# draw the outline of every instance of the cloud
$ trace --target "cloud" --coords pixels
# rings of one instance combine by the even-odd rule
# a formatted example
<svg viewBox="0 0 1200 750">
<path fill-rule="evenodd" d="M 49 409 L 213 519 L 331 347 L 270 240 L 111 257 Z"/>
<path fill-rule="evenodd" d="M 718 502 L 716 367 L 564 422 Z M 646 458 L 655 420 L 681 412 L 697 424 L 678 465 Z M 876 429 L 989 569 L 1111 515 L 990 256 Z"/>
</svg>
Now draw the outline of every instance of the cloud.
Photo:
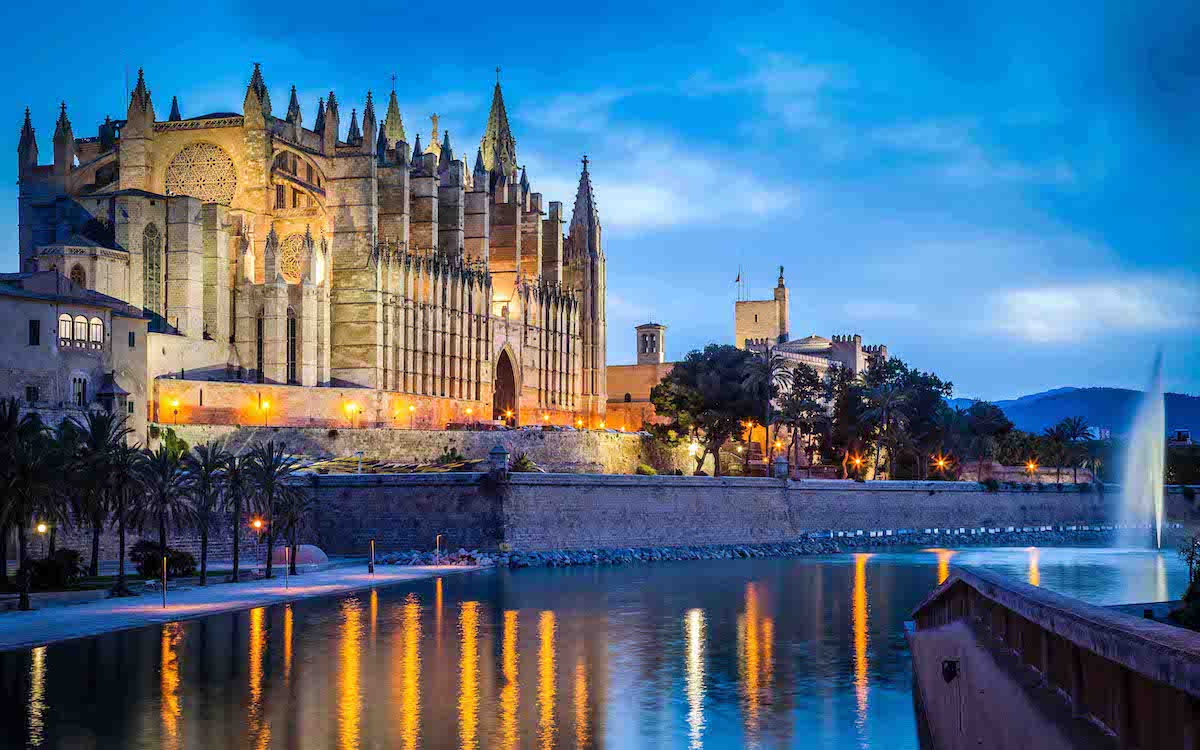
<svg viewBox="0 0 1200 750">
<path fill-rule="evenodd" d="M 1200 284 L 1157 277 L 1136 278 L 1053 285 L 1005 291 L 993 296 L 990 307 L 990 325 L 995 330 L 1032 343 L 1053 344 L 1079 342 L 1106 336 L 1168 332 L 1200 326 Z"/>
<path fill-rule="evenodd" d="M 863 300 L 847 303 L 844 307 L 844 313 L 847 318 L 854 321 L 915 320 L 920 316 L 920 307 L 913 303 L 876 300 Z"/>
</svg>

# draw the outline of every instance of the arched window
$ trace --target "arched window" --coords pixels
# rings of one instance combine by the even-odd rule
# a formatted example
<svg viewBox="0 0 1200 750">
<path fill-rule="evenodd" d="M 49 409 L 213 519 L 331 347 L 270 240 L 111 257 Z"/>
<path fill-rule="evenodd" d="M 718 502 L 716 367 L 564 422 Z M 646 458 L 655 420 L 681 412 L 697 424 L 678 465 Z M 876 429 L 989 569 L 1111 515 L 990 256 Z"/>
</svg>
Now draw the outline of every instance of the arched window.
<svg viewBox="0 0 1200 750">
<path fill-rule="evenodd" d="M 263 311 L 259 310 L 256 319 L 256 381 L 260 383 L 264 382 L 264 318 Z"/>
<path fill-rule="evenodd" d="M 626 393 L 624 396 L 624 402 L 627 403 L 631 403 L 632 400 L 631 393 Z"/>
<path fill-rule="evenodd" d="M 83 267 L 79 264 L 75 264 L 70 271 L 70 280 L 78 286 L 86 288 L 86 275 Z"/>
<path fill-rule="evenodd" d="M 77 316 L 74 318 L 73 337 L 78 344 L 86 343 L 88 339 L 88 320 L 83 316 Z"/>
<path fill-rule="evenodd" d="M 70 315 L 66 314 L 59 315 L 59 330 L 58 334 L 60 341 L 60 345 L 66 345 L 72 337 L 72 319 Z"/>
<path fill-rule="evenodd" d="M 94 317 L 89 320 L 90 336 L 90 342 L 94 348 L 100 348 L 104 341 L 104 325 L 102 320 L 98 317 Z"/>
<path fill-rule="evenodd" d="M 74 404 L 79 407 L 83 407 L 88 403 L 87 398 L 87 379 L 84 377 L 74 377 L 72 380 L 72 399 Z"/>
<path fill-rule="evenodd" d="M 144 228 L 142 245 L 143 255 L 144 283 L 144 308 L 155 315 L 162 315 L 161 301 L 162 277 L 162 240 L 160 232 L 155 224 L 151 223 Z"/>
<path fill-rule="evenodd" d="M 286 346 L 287 382 L 290 384 L 298 383 L 297 370 L 297 320 L 296 315 L 293 309 L 289 308 L 287 312 L 287 342 Z"/>
</svg>

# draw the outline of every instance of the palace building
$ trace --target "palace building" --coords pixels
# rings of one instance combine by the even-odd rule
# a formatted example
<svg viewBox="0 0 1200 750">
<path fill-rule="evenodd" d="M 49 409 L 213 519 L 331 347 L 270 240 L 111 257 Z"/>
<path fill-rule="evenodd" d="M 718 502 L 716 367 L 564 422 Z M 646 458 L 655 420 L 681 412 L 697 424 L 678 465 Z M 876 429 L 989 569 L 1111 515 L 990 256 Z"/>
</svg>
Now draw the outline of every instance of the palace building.
<svg viewBox="0 0 1200 750">
<path fill-rule="evenodd" d="M 426 148 L 419 133 L 410 142 L 393 89 L 381 123 L 371 93 L 350 113 L 333 91 L 316 103 L 310 124 L 292 87 L 285 112 L 276 112 L 262 70 L 255 64 L 240 112 L 214 112 L 185 118 L 176 97 L 165 120 L 160 118 L 141 70 L 123 119 L 106 118 L 92 137 L 76 137 L 64 103 L 55 124 L 52 164 L 41 164 L 32 120 L 28 110 L 18 145 L 20 273 L 54 272 L 66 278 L 75 298 L 88 291 L 141 312 L 148 320 L 144 361 L 107 374 L 128 393 L 145 393 L 146 403 L 136 405 L 151 422 L 320 425 L 368 424 L 434 427 L 483 420 L 597 424 L 606 410 L 605 313 L 606 275 L 599 217 L 585 156 L 571 217 L 558 201 L 545 202 L 520 164 L 498 80 L 474 164 L 456 155 L 449 132 L 440 132 L 435 114 Z M 69 392 L 70 387 L 46 388 L 43 374 L 39 392 Z M 19 377 L 8 386 L 16 395 L 26 391 Z"/>
</svg>

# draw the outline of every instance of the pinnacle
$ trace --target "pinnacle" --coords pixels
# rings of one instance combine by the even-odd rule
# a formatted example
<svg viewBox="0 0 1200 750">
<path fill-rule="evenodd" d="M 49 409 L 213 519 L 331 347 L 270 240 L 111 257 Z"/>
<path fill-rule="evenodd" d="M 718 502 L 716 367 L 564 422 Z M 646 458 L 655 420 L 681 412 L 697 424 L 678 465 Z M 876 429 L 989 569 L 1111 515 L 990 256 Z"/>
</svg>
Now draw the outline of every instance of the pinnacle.
<svg viewBox="0 0 1200 750">
<path fill-rule="evenodd" d="M 291 88 L 289 104 L 286 117 L 287 121 L 297 124 L 301 122 L 301 112 L 298 100 L 296 87 L 293 85 Z"/>
<path fill-rule="evenodd" d="M 347 142 L 352 144 L 356 144 L 362 142 L 362 135 L 358 125 L 356 109 L 352 109 L 352 115 L 348 131 Z"/>
<path fill-rule="evenodd" d="M 375 121 L 375 114 L 372 92 L 368 90 L 366 98 L 366 104 L 364 108 L 364 112 L 363 121 L 365 125 L 368 120 Z"/>
<path fill-rule="evenodd" d="M 182 119 L 177 97 L 178 96 L 172 96 L 172 103 L 168 121 L 179 121 Z"/>
</svg>

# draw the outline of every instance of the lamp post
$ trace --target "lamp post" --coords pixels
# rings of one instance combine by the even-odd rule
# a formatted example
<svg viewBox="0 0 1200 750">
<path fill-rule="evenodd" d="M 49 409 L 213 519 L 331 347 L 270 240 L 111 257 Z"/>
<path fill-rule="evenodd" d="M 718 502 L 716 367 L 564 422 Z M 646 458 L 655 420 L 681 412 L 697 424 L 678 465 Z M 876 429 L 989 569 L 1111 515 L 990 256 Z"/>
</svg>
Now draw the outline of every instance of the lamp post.
<svg viewBox="0 0 1200 750">
<path fill-rule="evenodd" d="M 1038 464 L 1034 460 L 1030 459 L 1026 465 L 1026 473 L 1031 479 L 1036 475 L 1038 468 Z"/>
<path fill-rule="evenodd" d="M 171 403 L 173 409 L 174 423 L 176 425 L 178 425 L 178 411 L 179 403 L 178 399 L 173 399 Z"/>
<path fill-rule="evenodd" d="M 582 429 L 584 422 L 582 418 L 577 418 L 576 421 L 576 426 L 578 429 Z"/>
<path fill-rule="evenodd" d="M 508 408 L 504 413 L 506 425 L 511 426 L 516 426 L 509 424 L 512 420 L 514 414 L 512 410 Z"/>
<path fill-rule="evenodd" d="M 467 416 L 468 424 L 473 424 L 473 417 L 472 419 L 473 410 L 471 407 L 467 407 L 465 411 Z"/>
<path fill-rule="evenodd" d="M 438 534 L 435 538 L 435 565 L 440 565 L 440 545 L 443 534 Z"/>
<path fill-rule="evenodd" d="M 41 538 L 42 554 L 44 558 L 46 555 L 46 535 L 48 531 L 48 525 L 43 522 L 39 522 L 36 526 L 36 530 Z"/>
<path fill-rule="evenodd" d="M 260 408 L 263 413 L 264 427 L 269 426 L 269 414 L 270 402 L 266 400 L 260 401 Z"/>
<path fill-rule="evenodd" d="M 410 415 L 410 431 L 415 428 L 415 415 L 416 407 L 413 403 L 408 406 L 408 410 Z"/>
<path fill-rule="evenodd" d="M 255 559 L 258 560 L 260 552 L 260 547 L 263 528 L 264 525 L 262 519 L 257 517 L 251 520 L 251 525 L 255 532 L 255 542 L 256 546 L 255 553 Z"/>
<path fill-rule="evenodd" d="M 356 422 L 357 416 L 360 410 L 359 406 L 354 402 L 348 402 L 344 408 L 347 413 L 352 428 L 356 428 Z"/>
<path fill-rule="evenodd" d="M 369 572 L 372 577 L 374 577 L 375 567 L 375 540 L 371 538 L 370 543 L 370 549 Z"/>
</svg>

